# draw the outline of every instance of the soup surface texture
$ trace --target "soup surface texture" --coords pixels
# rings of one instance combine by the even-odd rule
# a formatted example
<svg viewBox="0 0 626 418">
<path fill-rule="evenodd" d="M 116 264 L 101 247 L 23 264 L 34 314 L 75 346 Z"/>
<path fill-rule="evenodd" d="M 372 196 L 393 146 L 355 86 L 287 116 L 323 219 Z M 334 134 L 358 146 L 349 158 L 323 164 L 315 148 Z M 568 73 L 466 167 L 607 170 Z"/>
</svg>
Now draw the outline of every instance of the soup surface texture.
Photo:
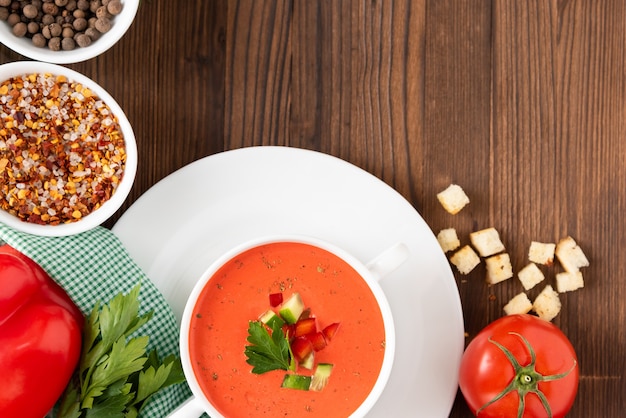
<svg viewBox="0 0 626 418">
<path fill-rule="evenodd" d="M 381 312 L 374 296 L 366 283 L 350 265 L 330 252 L 308 244 L 289 242 L 278 242 L 259 246 L 246 251 L 230 260 L 216 272 L 202 292 L 193 312 L 189 340 L 192 366 L 202 389 L 218 410 L 226 417 L 347 417 L 356 410 L 369 394 L 377 379 L 383 360 L 385 348 L 385 330 Z M 249 320 L 255 320 L 270 307 L 269 294 L 282 292 L 286 299 L 293 293 L 298 292 L 317 320 L 320 329 L 334 322 L 340 322 L 339 330 L 327 347 L 316 353 L 316 363 L 330 363 L 334 365 L 328 384 L 321 392 L 280 388 L 286 371 L 280 370 L 254 375 L 244 353 L 247 342 Z M 298 373 L 305 374 L 306 370 L 299 367 Z"/>
</svg>

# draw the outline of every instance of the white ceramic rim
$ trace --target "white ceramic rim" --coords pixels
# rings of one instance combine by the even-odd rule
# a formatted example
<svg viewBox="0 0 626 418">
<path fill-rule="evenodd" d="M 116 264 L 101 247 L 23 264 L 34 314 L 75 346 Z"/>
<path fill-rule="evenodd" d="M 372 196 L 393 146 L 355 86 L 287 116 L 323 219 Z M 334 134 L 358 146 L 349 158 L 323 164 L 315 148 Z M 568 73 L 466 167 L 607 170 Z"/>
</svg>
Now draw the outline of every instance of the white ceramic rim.
<svg viewBox="0 0 626 418">
<path fill-rule="evenodd" d="M 352 413 L 351 417 L 363 417 L 374 405 L 382 393 L 391 373 L 395 352 L 395 330 L 392 312 L 385 294 L 374 275 L 363 263 L 344 250 L 317 238 L 300 235 L 278 235 L 255 238 L 240 244 L 218 257 L 205 271 L 193 288 L 184 309 L 181 323 L 180 340 L 180 355 L 185 376 L 196 402 L 200 402 L 207 413 L 213 418 L 223 417 L 221 413 L 216 410 L 201 390 L 191 364 L 188 347 L 189 331 L 192 314 L 198 299 L 204 287 L 219 268 L 233 258 L 245 251 L 262 245 L 280 242 L 292 242 L 308 244 L 327 250 L 342 259 L 354 268 L 367 283 L 378 302 L 385 328 L 385 352 L 380 372 L 375 384 L 363 403 Z"/>
<path fill-rule="evenodd" d="M 41 236 L 67 236 L 87 231 L 103 223 L 119 209 L 129 194 L 135 179 L 137 168 L 138 157 L 136 141 L 132 127 L 123 110 L 108 92 L 94 81 L 82 74 L 75 71 L 59 65 L 41 62 L 25 61 L 18 61 L 0 65 L 0 82 L 15 76 L 34 73 L 47 73 L 66 76 L 70 80 L 75 81 L 87 86 L 101 99 L 106 103 L 117 118 L 125 140 L 127 159 L 123 177 L 112 197 L 104 203 L 96 210 L 78 221 L 67 224 L 53 225 L 42 225 L 26 222 L 0 209 L 0 222 L 20 231 Z"/>
<path fill-rule="evenodd" d="M 118 42 L 125 34 L 133 22 L 138 10 L 140 0 L 121 0 L 123 4 L 123 8 L 121 13 L 114 17 L 111 30 L 92 43 L 89 47 L 83 48 L 78 47 L 73 50 L 67 51 L 52 51 L 47 48 L 41 48 L 34 46 L 29 38 L 19 38 L 13 35 L 11 27 L 5 22 L 0 22 L 0 42 L 17 53 L 29 58 L 50 63 L 63 64 L 75 63 L 88 60 L 97 56 L 105 52 Z"/>
</svg>

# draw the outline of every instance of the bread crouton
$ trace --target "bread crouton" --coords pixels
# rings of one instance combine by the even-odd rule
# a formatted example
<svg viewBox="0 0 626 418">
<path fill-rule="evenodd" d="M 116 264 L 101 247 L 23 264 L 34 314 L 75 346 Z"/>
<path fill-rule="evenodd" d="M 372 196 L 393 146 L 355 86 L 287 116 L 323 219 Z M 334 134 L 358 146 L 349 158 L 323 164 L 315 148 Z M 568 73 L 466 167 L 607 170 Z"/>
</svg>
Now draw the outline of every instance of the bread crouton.
<svg viewBox="0 0 626 418">
<path fill-rule="evenodd" d="M 465 245 L 465 246 L 453 254 L 450 258 L 450 262 L 455 265 L 460 273 L 465 275 L 471 272 L 480 262 L 480 258 L 475 252 L 469 245 Z"/>
<path fill-rule="evenodd" d="M 561 304 L 558 293 L 549 285 L 547 285 L 536 298 L 533 303 L 533 309 L 539 317 L 547 321 L 550 321 L 557 316 L 561 309 Z"/>
<path fill-rule="evenodd" d="M 525 292 L 521 292 L 510 300 L 503 308 L 506 315 L 520 314 L 524 314 L 530 312 L 533 306 L 532 303 L 528 297 Z"/>
<path fill-rule="evenodd" d="M 487 257 L 501 252 L 505 250 L 505 247 L 500 239 L 498 232 L 495 228 L 492 227 L 470 233 L 469 237 L 471 242 L 474 247 L 482 257 Z"/>
<path fill-rule="evenodd" d="M 488 284 L 495 284 L 513 277 L 513 272 L 510 258 L 508 253 L 500 253 L 502 254 L 495 255 L 485 259 L 487 274 L 486 280 Z"/>
<path fill-rule="evenodd" d="M 527 265 L 518 272 L 518 277 L 523 286 L 525 290 L 529 290 L 539 283 L 545 279 L 545 276 L 535 263 L 530 263 Z"/>
<path fill-rule="evenodd" d="M 446 228 L 448 229 L 443 229 L 437 234 L 437 239 L 443 251 L 447 252 L 455 250 L 460 247 L 460 241 L 454 228 Z"/>
<path fill-rule="evenodd" d="M 556 245 L 555 254 L 564 269 L 569 272 L 577 272 L 581 267 L 585 267 L 589 266 L 589 262 L 582 250 L 578 245 L 573 238 L 568 236 L 569 237 L 563 239 Z"/>
<path fill-rule="evenodd" d="M 552 243 L 545 243 L 534 241 L 532 241 L 529 250 L 528 255 L 529 261 L 539 264 L 544 265 L 552 265 L 553 263 L 556 244 Z"/>
<path fill-rule="evenodd" d="M 578 271 L 574 272 L 569 272 L 556 273 L 556 283 L 557 291 L 560 293 L 577 290 L 578 289 L 584 287 L 584 282 L 582 272 Z"/>
<path fill-rule="evenodd" d="M 466 205 L 470 202 L 468 197 L 460 186 L 455 184 L 451 184 L 443 191 L 437 194 L 437 198 L 445 210 L 451 214 L 457 214 Z"/>
</svg>

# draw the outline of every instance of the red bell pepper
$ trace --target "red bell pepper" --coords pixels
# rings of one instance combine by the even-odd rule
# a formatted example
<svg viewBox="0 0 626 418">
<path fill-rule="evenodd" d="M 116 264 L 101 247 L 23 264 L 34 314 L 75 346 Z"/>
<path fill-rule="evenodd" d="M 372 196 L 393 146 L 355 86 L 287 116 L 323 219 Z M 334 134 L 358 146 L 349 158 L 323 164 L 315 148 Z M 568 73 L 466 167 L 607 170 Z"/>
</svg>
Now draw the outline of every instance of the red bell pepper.
<svg viewBox="0 0 626 418">
<path fill-rule="evenodd" d="M 0 393 L 0 417 L 26 417 L 41 418 L 52 408 L 65 389 L 78 363 L 81 351 L 84 316 L 61 287 L 36 263 L 11 247 L 4 245 L 0 247 L 0 374 L 2 381 Z"/>
<path fill-rule="evenodd" d="M 317 321 L 315 317 L 308 317 L 310 318 L 301 319 L 295 324 L 294 337 L 298 337 L 314 333 L 317 331 Z"/>
</svg>

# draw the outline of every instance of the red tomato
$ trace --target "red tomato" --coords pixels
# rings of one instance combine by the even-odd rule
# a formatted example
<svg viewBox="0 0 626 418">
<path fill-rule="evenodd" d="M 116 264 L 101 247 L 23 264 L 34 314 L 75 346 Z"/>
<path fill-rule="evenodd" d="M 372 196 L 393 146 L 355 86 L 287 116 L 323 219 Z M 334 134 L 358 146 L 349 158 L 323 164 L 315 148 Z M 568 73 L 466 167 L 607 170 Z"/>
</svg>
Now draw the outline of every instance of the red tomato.
<svg viewBox="0 0 626 418">
<path fill-rule="evenodd" d="M 553 324 L 531 315 L 512 315 L 498 319 L 486 327 L 470 342 L 463 355 L 460 369 L 459 382 L 460 388 L 472 412 L 479 417 L 563 417 L 570 410 L 577 392 L 579 376 L 578 362 L 575 351 L 566 336 Z"/>
</svg>

